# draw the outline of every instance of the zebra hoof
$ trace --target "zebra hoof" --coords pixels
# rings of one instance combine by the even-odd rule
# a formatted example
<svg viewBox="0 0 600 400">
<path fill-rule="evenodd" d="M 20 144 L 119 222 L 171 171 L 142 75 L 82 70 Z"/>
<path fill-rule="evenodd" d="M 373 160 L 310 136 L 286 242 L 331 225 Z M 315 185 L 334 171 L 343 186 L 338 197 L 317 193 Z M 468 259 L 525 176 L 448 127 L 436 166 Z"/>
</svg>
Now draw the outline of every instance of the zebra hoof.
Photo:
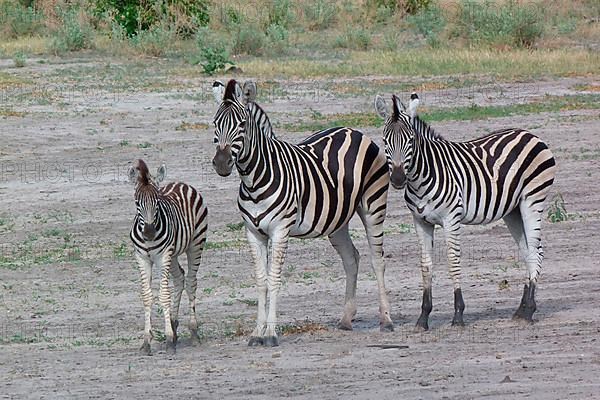
<svg viewBox="0 0 600 400">
<path fill-rule="evenodd" d="M 394 327 L 392 322 L 387 322 L 385 323 L 380 323 L 380 332 L 392 332 L 394 331 Z"/>
<path fill-rule="evenodd" d="M 465 325 L 464 321 L 462 320 L 453 319 L 451 325 L 455 327 L 464 327 Z"/>
<path fill-rule="evenodd" d="M 166 354 L 172 356 L 176 354 L 176 349 L 175 342 L 166 341 Z"/>
<path fill-rule="evenodd" d="M 263 338 L 261 337 L 251 337 L 248 343 L 248 346 L 253 347 L 257 346 L 261 346 L 265 343 L 263 343 Z"/>
<path fill-rule="evenodd" d="M 533 314 L 535 310 L 534 309 L 520 308 L 514 313 L 512 320 L 521 321 L 531 324 L 534 322 L 533 319 Z"/>
<path fill-rule="evenodd" d="M 198 334 L 197 330 L 190 329 L 191 341 L 192 345 L 198 345 L 201 343 L 201 339 L 199 335 Z"/>
<path fill-rule="evenodd" d="M 140 348 L 140 353 L 143 355 L 149 356 L 152 355 L 151 351 L 151 347 L 149 342 L 144 342 Z"/>
<path fill-rule="evenodd" d="M 269 336 L 264 339 L 264 346 L 267 347 L 275 347 L 279 346 L 278 340 L 277 336 Z"/>
<path fill-rule="evenodd" d="M 422 331 L 428 331 L 429 329 L 428 323 L 427 319 L 421 318 L 419 318 L 415 326 L 415 329 L 417 332 Z"/>
<path fill-rule="evenodd" d="M 352 331 L 353 329 L 351 321 L 349 321 L 341 320 L 338 324 L 338 329 L 341 330 L 348 331 Z"/>
</svg>

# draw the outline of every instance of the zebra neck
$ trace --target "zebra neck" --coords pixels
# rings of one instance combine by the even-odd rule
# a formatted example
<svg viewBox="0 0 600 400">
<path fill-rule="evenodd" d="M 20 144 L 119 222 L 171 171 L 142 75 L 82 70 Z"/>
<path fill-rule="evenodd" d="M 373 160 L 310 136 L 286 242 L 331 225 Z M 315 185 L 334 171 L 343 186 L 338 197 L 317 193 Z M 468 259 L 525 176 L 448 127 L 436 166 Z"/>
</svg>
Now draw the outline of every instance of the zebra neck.
<svg viewBox="0 0 600 400">
<path fill-rule="evenodd" d="M 407 183 L 415 189 L 419 189 L 423 175 L 427 175 L 428 166 L 427 161 L 427 153 L 426 148 L 429 144 L 429 139 L 418 135 L 411 140 L 411 147 L 412 153 L 406 169 L 406 173 Z"/>
<path fill-rule="evenodd" d="M 272 175 L 272 172 L 278 169 L 275 153 L 274 142 L 277 140 L 273 137 L 268 137 L 260 132 L 259 134 L 245 137 L 242 149 L 241 148 L 236 161 L 237 168 L 242 181 L 242 184 L 248 188 L 254 188 L 258 183 L 267 179 Z"/>
</svg>

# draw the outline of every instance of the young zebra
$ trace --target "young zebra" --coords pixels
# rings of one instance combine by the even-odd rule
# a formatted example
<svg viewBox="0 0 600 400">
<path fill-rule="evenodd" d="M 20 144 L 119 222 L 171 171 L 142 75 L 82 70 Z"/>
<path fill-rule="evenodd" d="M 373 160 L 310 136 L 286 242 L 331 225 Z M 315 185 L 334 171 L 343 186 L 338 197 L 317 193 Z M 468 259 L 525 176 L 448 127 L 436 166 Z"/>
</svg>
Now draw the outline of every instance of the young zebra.
<svg viewBox="0 0 600 400">
<path fill-rule="evenodd" d="M 145 162 L 141 159 L 136 161 L 129 171 L 130 182 L 135 183 L 135 200 L 137 211 L 130 234 L 141 275 L 142 296 L 145 312 L 144 340 L 141 350 L 143 354 L 151 355 L 151 309 L 153 301 L 151 286 L 153 264 L 158 265 L 161 272 L 159 299 L 164 315 L 167 354 L 174 354 L 177 338 L 178 316 L 180 302 L 184 284 L 190 304 L 190 317 L 189 328 L 193 340 L 198 340 L 195 304 L 197 281 L 196 277 L 206 236 L 207 226 L 207 209 L 200 194 L 191 186 L 180 182 L 170 183 L 163 187 L 158 187 L 167 172 L 164 165 L 158 168 L 156 178 L 151 175 Z M 187 277 L 178 261 L 178 255 L 187 254 L 188 266 Z M 170 273 L 173 277 L 174 294 L 172 300 L 173 308 L 171 311 L 171 292 L 168 284 Z"/>
<path fill-rule="evenodd" d="M 355 212 L 359 215 L 366 230 L 373 266 L 378 282 L 380 309 L 380 330 L 394 330 L 384 282 L 383 231 L 389 181 L 385 154 L 375 143 L 358 131 L 347 128 L 333 128 L 316 133 L 297 145 L 285 142 L 275 137 L 267 115 L 254 101 L 256 96 L 256 85 L 246 82 L 240 99 L 236 94 L 237 81 L 231 79 L 225 88 L 223 99 L 214 119 L 216 152 L 212 165 L 220 176 L 229 176 L 235 163 L 241 179 L 238 201 L 238 205 L 246 225 L 247 237 L 253 254 L 258 291 L 258 312 L 257 323 L 249 341 L 249 345 L 277 346 L 276 322 L 277 298 L 281 283 L 281 270 L 290 237 L 313 238 L 326 235 L 342 259 L 346 275 L 345 308 L 338 327 L 351 331 L 356 309 L 355 300 L 359 255 L 349 235 L 348 224 Z"/>
<path fill-rule="evenodd" d="M 392 96 L 392 114 L 388 113 L 384 99 L 377 95 L 375 102 L 377 113 L 386 119 L 383 133 L 392 184 L 397 190 L 406 187 L 405 200 L 413 215 L 416 230 L 421 246 L 421 264 L 423 283 L 422 311 L 417 323 L 418 328 L 428 329 L 428 320 L 432 307 L 432 256 L 434 225 L 442 225 L 446 237 L 449 269 L 454 285 L 454 316 L 452 324 L 462 326 L 464 305 L 460 283 L 460 224 L 485 224 L 503 218 L 516 242 L 527 265 L 528 275 L 520 305 L 513 317 L 531 321 L 536 308 L 535 291 L 543 256 L 541 241 L 541 223 L 544 201 L 553 182 L 555 171 L 555 160 L 550 150 L 539 138 L 522 129 L 508 129 L 496 131 L 486 136 L 466 142 L 452 142 L 440 136 L 416 115 L 418 96 L 413 93 L 407 112 L 397 96 Z"/>
</svg>

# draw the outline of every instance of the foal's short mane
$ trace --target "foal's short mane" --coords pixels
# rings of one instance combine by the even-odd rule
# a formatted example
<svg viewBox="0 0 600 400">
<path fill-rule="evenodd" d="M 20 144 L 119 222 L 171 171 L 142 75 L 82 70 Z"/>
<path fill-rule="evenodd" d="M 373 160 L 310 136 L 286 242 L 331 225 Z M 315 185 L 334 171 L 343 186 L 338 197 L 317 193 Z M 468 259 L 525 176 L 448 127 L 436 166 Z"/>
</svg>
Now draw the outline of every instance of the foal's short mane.
<svg viewBox="0 0 600 400">
<path fill-rule="evenodd" d="M 150 176 L 149 170 L 146 164 L 142 159 L 138 159 L 134 165 L 134 168 L 139 172 L 138 176 L 138 180 L 139 184 L 144 185 L 148 185 L 150 182 L 149 176 Z"/>
<path fill-rule="evenodd" d="M 429 124 L 422 120 L 418 115 L 413 118 L 413 128 L 417 134 L 431 139 L 444 139 L 443 136 L 435 132 L 433 128 Z"/>
</svg>

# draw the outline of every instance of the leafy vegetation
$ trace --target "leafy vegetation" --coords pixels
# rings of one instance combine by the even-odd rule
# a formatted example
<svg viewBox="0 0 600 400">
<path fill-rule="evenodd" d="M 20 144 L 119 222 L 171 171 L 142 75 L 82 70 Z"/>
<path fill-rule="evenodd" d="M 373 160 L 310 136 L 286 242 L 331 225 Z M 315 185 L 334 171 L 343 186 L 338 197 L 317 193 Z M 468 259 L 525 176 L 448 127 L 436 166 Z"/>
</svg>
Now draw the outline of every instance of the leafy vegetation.
<svg viewBox="0 0 600 400">
<path fill-rule="evenodd" d="M 567 211 L 564 199 L 561 193 L 559 191 L 553 198 L 548 208 L 547 213 L 547 218 L 549 222 L 554 223 L 563 222 L 569 220 L 569 215 Z"/>
</svg>

